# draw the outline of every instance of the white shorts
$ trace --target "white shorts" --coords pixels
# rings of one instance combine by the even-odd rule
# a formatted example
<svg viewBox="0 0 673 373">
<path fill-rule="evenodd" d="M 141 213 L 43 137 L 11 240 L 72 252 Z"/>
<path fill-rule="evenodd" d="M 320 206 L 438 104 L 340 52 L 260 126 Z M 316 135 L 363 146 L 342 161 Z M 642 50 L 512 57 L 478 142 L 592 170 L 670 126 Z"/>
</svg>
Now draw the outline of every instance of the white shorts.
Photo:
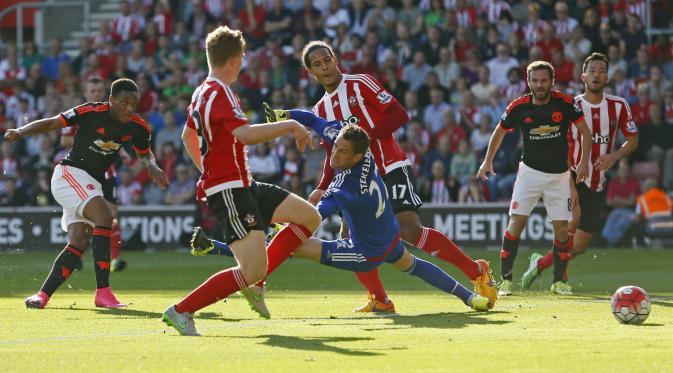
<svg viewBox="0 0 673 373">
<path fill-rule="evenodd" d="M 536 170 L 527 166 L 522 162 L 520 162 L 516 181 L 513 188 L 512 198 L 509 211 L 510 216 L 514 214 L 528 216 L 539 201 L 542 198 L 549 217 L 552 221 L 571 220 L 572 216 L 570 200 L 570 171 L 559 174 L 547 173 Z"/>
<path fill-rule="evenodd" d="M 59 164 L 55 167 L 51 181 L 51 190 L 55 200 L 63 207 L 63 213 L 61 221 L 62 229 L 67 232 L 67 228 L 71 223 L 83 222 L 95 227 L 93 222 L 87 219 L 83 215 L 83 210 L 87 203 L 93 198 L 97 196 L 103 196 L 102 188 L 101 184 L 84 170 L 74 167 Z"/>
</svg>

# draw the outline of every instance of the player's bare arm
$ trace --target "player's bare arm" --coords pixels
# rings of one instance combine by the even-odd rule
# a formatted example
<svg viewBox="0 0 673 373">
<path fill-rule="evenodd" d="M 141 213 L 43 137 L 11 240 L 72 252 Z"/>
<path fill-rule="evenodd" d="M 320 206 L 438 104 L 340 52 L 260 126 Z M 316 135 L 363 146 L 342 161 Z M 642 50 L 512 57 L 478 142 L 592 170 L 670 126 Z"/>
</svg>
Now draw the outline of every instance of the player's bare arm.
<svg viewBox="0 0 673 373">
<path fill-rule="evenodd" d="M 268 141 L 286 135 L 292 135 L 295 139 L 298 148 L 302 153 L 307 145 L 311 146 L 310 135 L 310 131 L 306 129 L 303 125 L 294 120 L 287 120 L 271 124 L 267 123 L 263 124 L 243 125 L 236 128 L 231 134 L 245 145 L 252 145 Z"/>
<path fill-rule="evenodd" d="M 146 168 L 152 181 L 158 186 L 163 189 L 165 189 L 169 183 L 166 175 L 156 163 L 156 159 L 151 151 L 149 151 L 143 154 L 137 152 L 141 165 Z"/>
<path fill-rule="evenodd" d="M 187 126 L 184 126 L 183 132 L 181 137 L 187 153 L 190 157 L 199 171 L 203 173 L 204 169 L 203 166 L 203 162 L 199 148 L 200 148 L 199 140 L 198 136 L 197 131 Z"/>
<path fill-rule="evenodd" d="M 501 145 L 506 132 L 507 131 L 500 126 L 497 126 L 492 134 L 487 150 L 486 156 L 477 173 L 477 177 L 478 177 L 482 180 L 488 180 L 488 173 L 495 175 L 492 162 L 498 150 Z"/>
<path fill-rule="evenodd" d="M 609 169 L 619 160 L 625 157 L 632 153 L 637 149 L 638 145 L 639 139 L 637 134 L 627 137 L 623 145 L 617 150 L 606 154 L 599 157 L 596 162 L 595 166 L 597 170 L 604 171 Z"/>
<path fill-rule="evenodd" d="M 24 137 L 47 132 L 62 128 L 63 127 L 63 123 L 59 115 L 53 117 L 37 120 L 18 128 L 7 130 L 4 135 L 4 140 L 10 142 L 18 140 Z"/>
</svg>

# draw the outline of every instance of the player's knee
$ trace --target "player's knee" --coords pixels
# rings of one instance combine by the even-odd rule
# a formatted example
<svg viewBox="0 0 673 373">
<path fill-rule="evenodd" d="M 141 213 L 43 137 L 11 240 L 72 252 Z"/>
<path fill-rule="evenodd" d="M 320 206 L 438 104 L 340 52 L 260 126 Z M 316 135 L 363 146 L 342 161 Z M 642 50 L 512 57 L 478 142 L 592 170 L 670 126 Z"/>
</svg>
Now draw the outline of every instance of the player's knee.
<svg viewBox="0 0 673 373">
<path fill-rule="evenodd" d="M 77 248 L 82 251 L 87 250 L 91 243 L 91 235 L 85 231 L 72 231 L 74 232 L 69 232 L 68 237 L 68 242 Z"/>
<path fill-rule="evenodd" d="M 93 220 L 96 225 L 96 226 L 111 227 L 113 222 L 113 217 L 109 210 L 101 210 Z"/>
<path fill-rule="evenodd" d="M 312 233 L 317 230 L 322 220 L 320 215 L 317 209 L 312 206 L 310 208 L 304 209 L 307 211 L 302 211 L 301 215 L 301 219 L 298 223 L 302 225 Z"/>
</svg>

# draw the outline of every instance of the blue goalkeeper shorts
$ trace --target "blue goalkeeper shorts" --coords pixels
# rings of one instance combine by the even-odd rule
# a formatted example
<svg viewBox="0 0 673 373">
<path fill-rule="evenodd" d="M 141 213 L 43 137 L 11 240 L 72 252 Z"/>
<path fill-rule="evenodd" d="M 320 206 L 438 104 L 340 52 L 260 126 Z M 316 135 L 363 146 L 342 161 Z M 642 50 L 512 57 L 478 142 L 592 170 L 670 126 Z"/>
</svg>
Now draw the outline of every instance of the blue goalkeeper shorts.
<svg viewBox="0 0 673 373">
<path fill-rule="evenodd" d="M 402 256 L 404 252 L 404 246 L 398 237 L 386 250 L 383 255 L 375 257 L 371 253 L 381 250 L 372 250 L 365 247 L 357 247 L 353 243 L 351 239 L 341 239 L 330 241 L 323 241 L 322 246 L 322 251 L 320 263 L 337 268 L 354 272 L 368 272 L 379 266 L 384 262 L 393 263 L 399 260 Z"/>
</svg>

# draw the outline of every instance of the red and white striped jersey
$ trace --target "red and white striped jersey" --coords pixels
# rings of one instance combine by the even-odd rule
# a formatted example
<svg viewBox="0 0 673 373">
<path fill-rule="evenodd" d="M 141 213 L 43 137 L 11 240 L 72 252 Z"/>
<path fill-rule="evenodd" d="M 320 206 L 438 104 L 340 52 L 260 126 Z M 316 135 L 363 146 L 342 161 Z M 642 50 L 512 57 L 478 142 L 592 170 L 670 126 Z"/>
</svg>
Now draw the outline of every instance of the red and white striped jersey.
<svg viewBox="0 0 673 373">
<path fill-rule="evenodd" d="M 213 77 L 208 77 L 201 85 L 197 87 L 192 96 L 192 101 L 188 109 L 186 125 L 196 131 L 198 136 L 204 171 L 200 178 L 207 197 L 223 190 L 232 188 L 249 187 L 253 180 L 249 169 L 246 146 L 235 138 L 231 133 L 240 126 L 248 124 L 248 120 L 240 106 L 240 100 L 226 84 Z"/>
<path fill-rule="evenodd" d="M 112 35 L 115 40 L 120 41 L 128 41 L 132 39 L 140 33 L 141 27 L 137 19 L 133 15 L 129 15 L 125 16 L 123 14 L 119 14 L 118 16 L 113 19 L 112 26 Z"/>
<path fill-rule="evenodd" d="M 574 97 L 576 104 L 582 108 L 587 125 L 592 135 L 591 161 L 589 163 L 589 176 L 584 182 L 593 192 L 602 191 L 606 184 L 605 171 L 598 171 L 593 167 L 599 157 L 613 151 L 617 127 L 625 137 L 636 135 L 638 131 L 632 117 L 630 108 L 626 100 L 620 97 L 607 94 L 604 94 L 601 102 L 595 105 L 587 101 L 583 94 Z M 570 159 L 573 170 L 575 170 L 580 160 L 582 152 L 581 136 L 576 126 L 572 126 L 569 132 L 569 141 Z"/>
<path fill-rule="evenodd" d="M 382 120 L 384 112 L 396 99 L 382 87 L 378 81 L 369 75 L 365 74 L 343 74 L 341 82 L 335 91 L 330 94 L 326 93 L 320 101 L 312 108 L 315 114 L 330 121 L 339 120 L 344 124 L 357 124 L 369 133 L 374 127 L 387 125 Z M 411 165 L 409 159 L 392 134 L 384 138 L 376 139 L 371 139 L 370 148 L 380 173 L 384 175 L 389 172 L 400 167 Z"/>
<path fill-rule="evenodd" d="M 498 22 L 501 12 L 506 10 L 511 12 L 510 6 L 507 2 L 500 0 L 483 0 L 481 6 L 481 12 L 487 15 L 490 24 L 495 24 Z"/>
</svg>

